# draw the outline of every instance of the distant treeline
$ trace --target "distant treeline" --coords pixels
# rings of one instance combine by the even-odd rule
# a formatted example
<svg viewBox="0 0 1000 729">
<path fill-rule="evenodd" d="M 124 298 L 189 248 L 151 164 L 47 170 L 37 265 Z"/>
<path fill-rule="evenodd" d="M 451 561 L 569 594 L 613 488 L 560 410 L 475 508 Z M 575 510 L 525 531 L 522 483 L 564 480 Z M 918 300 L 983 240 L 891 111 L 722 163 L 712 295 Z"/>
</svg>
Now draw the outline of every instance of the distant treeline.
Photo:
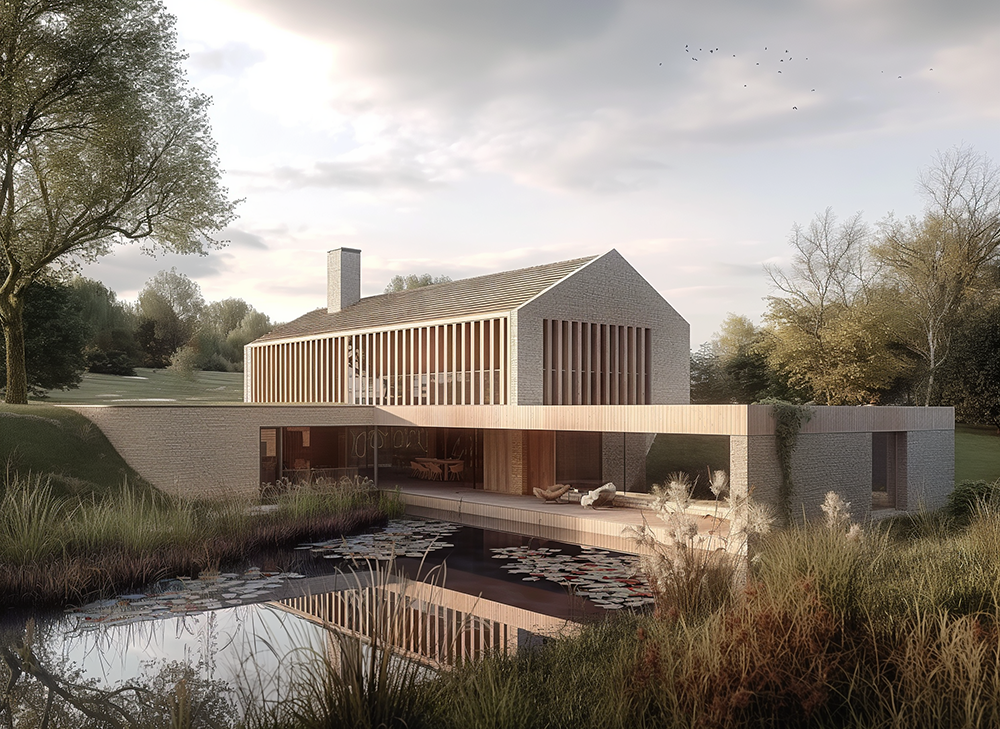
<svg viewBox="0 0 1000 729">
<path fill-rule="evenodd" d="M 78 385 L 84 372 L 134 376 L 136 367 L 171 368 L 189 372 L 194 370 L 243 371 L 243 346 L 266 333 L 274 326 L 269 317 L 237 297 L 206 303 L 198 284 L 174 269 L 159 272 L 145 284 L 135 303 L 124 301 L 100 282 L 79 276 L 68 279 L 51 277 L 35 282 L 28 287 L 24 315 L 25 348 L 29 388 L 36 397 L 48 390 Z M 5 357 L 0 356 L 0 385 L 5 378 Z M 4 342 L 0 339 L 0 355 L 5 354 Z"/>
</svg>

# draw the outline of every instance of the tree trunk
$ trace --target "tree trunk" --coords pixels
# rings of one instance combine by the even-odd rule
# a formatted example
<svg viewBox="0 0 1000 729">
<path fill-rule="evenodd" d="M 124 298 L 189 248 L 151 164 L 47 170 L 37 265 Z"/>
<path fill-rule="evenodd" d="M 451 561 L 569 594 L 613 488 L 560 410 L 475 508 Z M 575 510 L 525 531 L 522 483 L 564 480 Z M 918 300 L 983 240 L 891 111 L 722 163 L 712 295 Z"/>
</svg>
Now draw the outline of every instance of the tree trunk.
<svg viewBox="0 0 1000 729">
<path fill-rule="evenodd" d="M 937 366 L 936 355 L 936 332 L 932 325 L 928 330 L 927 336 L 928 342 L 928 368 L 929 366 L 927 389 L 924 404 L 925 408 L 930 406 L 934 384 L 935 371 Z"/>
<path fill-rule="evenodd" d="M 2 308 L 4 337 L 6 353 L 6 385 L 5 402 L 9 404 L 27 404 L 27 381 L 25 359 L 25 345 L 23 325 L 23 301 L 19 298 L 10 297 Z"/>
</svg>

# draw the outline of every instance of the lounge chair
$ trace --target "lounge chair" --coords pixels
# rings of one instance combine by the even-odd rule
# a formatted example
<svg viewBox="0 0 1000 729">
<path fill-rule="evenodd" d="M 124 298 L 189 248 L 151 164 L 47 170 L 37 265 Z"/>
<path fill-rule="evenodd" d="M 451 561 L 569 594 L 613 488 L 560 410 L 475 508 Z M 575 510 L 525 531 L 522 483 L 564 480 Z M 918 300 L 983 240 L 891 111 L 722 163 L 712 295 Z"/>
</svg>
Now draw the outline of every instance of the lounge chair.
<svg viewBox="0 0 1000 729">
<path fill-rule="evenodd" d="M 570 490 L 571 486 L 564 484 L 557 484 L 549 489 L 534 488 L 533 491 L 535 496 L 548 503 L 553 503 L 557 501 Z"/>
<path fill-rule="evenodd" d="M 581 505 L 585 508 L 598 508 L 612 505 L 616 494 L 616 488 L 614 484 L 609 482 L 600 487 L 589 492 L 581 497 Z"/>
</svg>

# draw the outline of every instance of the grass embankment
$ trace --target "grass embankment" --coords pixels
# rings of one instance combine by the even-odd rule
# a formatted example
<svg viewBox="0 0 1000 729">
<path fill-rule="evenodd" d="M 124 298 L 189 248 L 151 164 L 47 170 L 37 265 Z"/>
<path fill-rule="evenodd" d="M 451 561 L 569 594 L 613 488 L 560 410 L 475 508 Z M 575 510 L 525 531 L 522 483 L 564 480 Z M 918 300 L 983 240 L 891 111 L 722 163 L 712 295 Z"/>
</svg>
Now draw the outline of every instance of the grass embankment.
<svg viewBox="0 0 1000 729">
<path fill-rule="evenodd" d="M 34 403 L 27 406 L 0 406 L 0 605 L 60 605 L 139 586 L 163 577 L 188 574 L 245 560 L 255 552 L 320 537 L 349 533 L 380 523 L 401 509 L 398 503 L 358 484 L 298 491 L 279 497 L 275 511 L 253 515 L 250 502 L 201 502 L 167 497 L 141 479 L 121 458 L 98 428 L 74 411 Z"/>
<path fill-rule="evenodd" d="M 82 415 L 67 409 L 38 404 L 19 406 L 0 404 L 0 477 L 33 474 L 48 479 L 55 495 L 62 497 L 84 497 L 94 494 L 103 496 L 118 492 L 127 481 L 134 490 L 151 493 L 155 490 L 127 464 L 97 427 Z"/>
<path fill-rule="evenodd" d="M 335 666 L 321 682 L 294 695 L 289 705 L 266 716 L 254 714 L 253 726 L 285 729 L 349 725 L 410 727 L 571 727 L 829 727 L 1000 726 L 1000 512 L 981 513 L 966 524 L 939 516 L 897 522 L 852 540 L 845 531 L 814 527 L 788 530 L 766 538 L 747 584 L 722 604 L 683 615 L 661 604 L 657 615 L 623 615 L 586 627 L 578 637 L 561 639 L 511 657 L 493 655 L 463 665 L 432 680 L 394 681 L 389 674 L 346 695 L 336 690 Z M 380 697 L 366 705 L 363 696 Z M 387 721 L 385 706 L 395 707 Z"/>
<path fill-rule="evenodd" d="M 278 498 L 276 510 L 254 514 L 250 502 L 200 502 L 183 500 L 125 487 L 103 498 L 94 495 L 84 498 L 57 496 L 43 477 L 8 478 L 0 502 L 0 605 L 62 605 L 145 585 L 166 576 L 196 575 L 203 570 L 237 564 L 264 550 L 292 546 L 303 541 L 352 533 L 384 522 L 401 511 L 399 503 L 368 486 L 339 486 L 321 490 L 304 489 Z"/>
<path fill-rule="evenodd" d="M 76 404 L 111 404 L 125 402 L 239 402 L 243 400 L 243 373 L 195 371 L 187 375 L 173 370 L 137 368 L 133 377 L 85 373 L 79 387 L 67 390 L 52 390 L 47 393 L 46 402 Z"/>
<path fill-rule="evenodd" d="M 1000 478 L 1000 434 L 994 426 L 956 425 L 955 440 L 955 470 L 956 484 L 968 480 L 984 480 L 992 482 Z"/>
</svg>

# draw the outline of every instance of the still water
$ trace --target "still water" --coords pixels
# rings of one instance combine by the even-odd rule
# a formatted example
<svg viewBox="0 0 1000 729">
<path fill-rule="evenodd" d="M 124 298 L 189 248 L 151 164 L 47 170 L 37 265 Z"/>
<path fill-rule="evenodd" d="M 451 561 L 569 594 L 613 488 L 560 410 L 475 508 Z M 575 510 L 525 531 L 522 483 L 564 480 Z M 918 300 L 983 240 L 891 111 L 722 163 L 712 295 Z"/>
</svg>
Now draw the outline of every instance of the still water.
<svg viewBox="0 0 1000 729">
<path fill-rule="evenodd" d="M 40 717 L 53 693 L 65 703 L 80 701 L 134 684 L 145 688 L 132 700 L 156 703 L 184 678 L 192 694 L 217 703 L 219 715 L 230 715 L 249 698 L 259 703 L 278 699 L 298 674 L 335 653 L 338 640 L 380 641 L 403 660 L 417 662 L 431 672 L 490 651 L 509 652 L 575 631 L 582 622 L 619 609 L 645 609 L 652 601 L 635 556 L 433 520 L 401 519 L 369 533 L 300 545 L 295 550 L 262 556 L 257 564 L 230 571 L 164 580 L 143 590 L 56 613 L 7 614 L 0 623 L 0 677 L 5 685 L 19 671 L 17 702 L 5 706 L 0 696 L 0 713 L 27 707 Z"/>
</svg>

